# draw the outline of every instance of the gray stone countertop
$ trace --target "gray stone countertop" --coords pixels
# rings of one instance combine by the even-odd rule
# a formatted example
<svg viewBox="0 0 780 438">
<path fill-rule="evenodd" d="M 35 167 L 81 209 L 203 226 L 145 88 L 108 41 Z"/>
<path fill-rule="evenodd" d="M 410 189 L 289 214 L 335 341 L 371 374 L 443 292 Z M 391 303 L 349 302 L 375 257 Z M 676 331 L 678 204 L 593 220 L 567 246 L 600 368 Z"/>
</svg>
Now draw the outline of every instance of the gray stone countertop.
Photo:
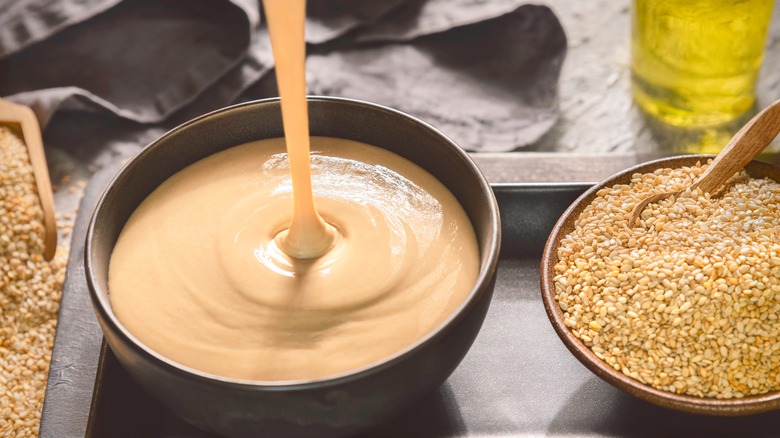
<svg viewBox="0 0 780 438">
<path fill-rule="evenodd" d="M 552 130 L 525 151 L 551 152 L 639 154 L 670 154 L 687 150 L 686 145 L 699 140 L 703 136 L 723 136 L 727 139 L 730 135 L 711 130 L 696 131 L 668 128 L 646 119 L 633 103 L 630 91 L 630 0 L 547 0 L 548 4 L 560 19 L 568 37 L 568 51 L 560 77 L 560 118 Z M 757 95 L 758 107 L 762 107 L 780 98 L 780 7 L 776 3 L 768 36 L 764 62 L 759 78 Z M 772 146 L 772 150 L 780 150 L 780 141 L 776 140 Z M 735 132 L 737 127 L 729 126 L 724 130 Z"/>
</svg>

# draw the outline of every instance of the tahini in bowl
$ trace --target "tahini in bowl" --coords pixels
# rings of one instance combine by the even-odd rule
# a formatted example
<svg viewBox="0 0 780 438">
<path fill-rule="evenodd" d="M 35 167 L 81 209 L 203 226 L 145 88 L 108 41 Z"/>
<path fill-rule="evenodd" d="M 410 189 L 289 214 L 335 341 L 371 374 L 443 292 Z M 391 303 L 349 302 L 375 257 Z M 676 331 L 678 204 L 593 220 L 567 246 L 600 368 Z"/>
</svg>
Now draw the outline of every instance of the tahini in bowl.
<svg viewBox="0 0 780 438">
<path fill-rule="evenodd" d="M 474 227 L 480 253 L 480 267 L 477 282 L 462 305 L 441 325 L 416 343 L 373 365 L 324 379 L 284 383 L 230 379 L 191 369 L 164 357 L 142 344 L 116 318 L 109 301 L 108 276 L 109 260 L 120 231 L 134 210 L 159 184 L 184 167 L 219 151 L 254 140 L 283 136 L 278 98 L 241 104 L 210 113 L 179 126 L 152 143 L 127 163 L 109 185 L 97 204 L 87 232 L 85 258 L 88 287 L 98 319 L 110 348 L 131 376 L 184 420 L 203 429 L 229 436 L 301 437 L 307 436 L 330 437 L 352 435 L 387 420 L 442 384 L 467 353 L 481 326 L 492 296 L 500 245 L 500 228 L 498 206 L 488 182 L 465 152 L 437 130 L 415 118 L 383 106 L 342 98 L 311 97 L 309 101 L 310 135 L 329 136 L 356 140 L 390 150 L 416 163 L 439 179 L 458 198 Z"/>
</svg>

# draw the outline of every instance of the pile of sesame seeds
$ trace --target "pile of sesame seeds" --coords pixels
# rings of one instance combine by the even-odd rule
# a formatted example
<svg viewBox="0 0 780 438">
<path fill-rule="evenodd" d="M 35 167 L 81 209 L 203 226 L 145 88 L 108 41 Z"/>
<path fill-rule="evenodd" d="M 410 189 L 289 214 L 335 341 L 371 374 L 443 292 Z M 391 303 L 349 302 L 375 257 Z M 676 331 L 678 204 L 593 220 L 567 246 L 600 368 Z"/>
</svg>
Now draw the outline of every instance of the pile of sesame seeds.
<svg viewBox="0 0 780 438">
<path fill-rule="evenodd" d="M 0 127 L 0 436 L 29 437 L 37 436 L 56 325 L 56 321 L 65 271 L 66 248 L 59 247 L 53 262 L 43 260 L 43 215 L 25 145 L 8 128 Z"/>
<path fill-rule="evenodd" d="M 743 174 L 733 179 L 721 195 L 714 197 L 697 190 L 647 206 L 635 228 L 627 227 L 630 211 L 637 202 L 649 194 L 683 189 L 706 169 L 706 164 L 676 169 L 660 169 L 652 173 L 633 175 L 630 183 L 602 189 L 576 220 L 574 230 L 560 241 L 555 276 L 556 299 L 564 313 L 565 324 L 595 355 L 626 376 L 659 389 L 679 394 L 722 399 L 738 398 L 780 390 L 780 209 L 780 184 L 768 179 L 752 179 Z"/>
</svg>

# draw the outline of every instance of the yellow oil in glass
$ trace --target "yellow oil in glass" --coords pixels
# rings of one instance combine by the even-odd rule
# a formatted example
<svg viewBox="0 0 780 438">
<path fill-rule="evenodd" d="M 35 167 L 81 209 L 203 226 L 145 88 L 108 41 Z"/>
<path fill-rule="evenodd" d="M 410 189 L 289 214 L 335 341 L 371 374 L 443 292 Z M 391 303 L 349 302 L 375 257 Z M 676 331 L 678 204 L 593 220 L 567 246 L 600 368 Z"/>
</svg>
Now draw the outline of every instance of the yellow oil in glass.
<svg viewBox="0 0 780 438">
<path fill-rule="evenodd" d="M 672 125 L 698 127 L 715 125 L 732 121 L 748 110 L 754 102 L 756 78 L 762 61 L 766 37 L 774 0 L 634 0 L 632 11 L 632 90 L 636 103 L 646 112 Z"/>
</svg>

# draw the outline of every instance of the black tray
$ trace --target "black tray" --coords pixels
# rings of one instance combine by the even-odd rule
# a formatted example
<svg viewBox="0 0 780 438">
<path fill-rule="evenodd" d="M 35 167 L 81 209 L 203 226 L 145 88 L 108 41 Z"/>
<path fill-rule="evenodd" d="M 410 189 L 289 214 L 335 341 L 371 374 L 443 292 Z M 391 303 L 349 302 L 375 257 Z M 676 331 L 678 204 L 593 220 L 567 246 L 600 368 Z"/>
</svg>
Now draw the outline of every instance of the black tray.
<svg viewBox="0 0 780 438">
<path fill-rule="evenodd" d="M 780 412 L 738 418 L 710 417 L 682 413 L 654 406 L 623 393 L 594 376 L 568 352 L 553 330 L 542 306 L 539 288 L 539 259 L 545 240 L 556 220 L 569 204 L 590 185 L 584 184 L 514 184 L 493 186 L 501 207 L 503 228 L 503 249 L 494 298 L 483 328 L 466 358 L 443 386 L 396 419 L 377 427 L 368 437 L 559 436 L 780 436 Z M 43 414 L 40 437 L 72 437 L 207 437 L 212 436 L 182 422 L 131 380 L 104 344 L 88 300 L 83 271 L 83 248 L 73 246 Z M 89 213 L 106 179 L 105 175 L 87 191 L 81 210 Z M 75 232 L 74 243 L 83 240 L 87 214 L 81 214 Z"/>
</svg>

